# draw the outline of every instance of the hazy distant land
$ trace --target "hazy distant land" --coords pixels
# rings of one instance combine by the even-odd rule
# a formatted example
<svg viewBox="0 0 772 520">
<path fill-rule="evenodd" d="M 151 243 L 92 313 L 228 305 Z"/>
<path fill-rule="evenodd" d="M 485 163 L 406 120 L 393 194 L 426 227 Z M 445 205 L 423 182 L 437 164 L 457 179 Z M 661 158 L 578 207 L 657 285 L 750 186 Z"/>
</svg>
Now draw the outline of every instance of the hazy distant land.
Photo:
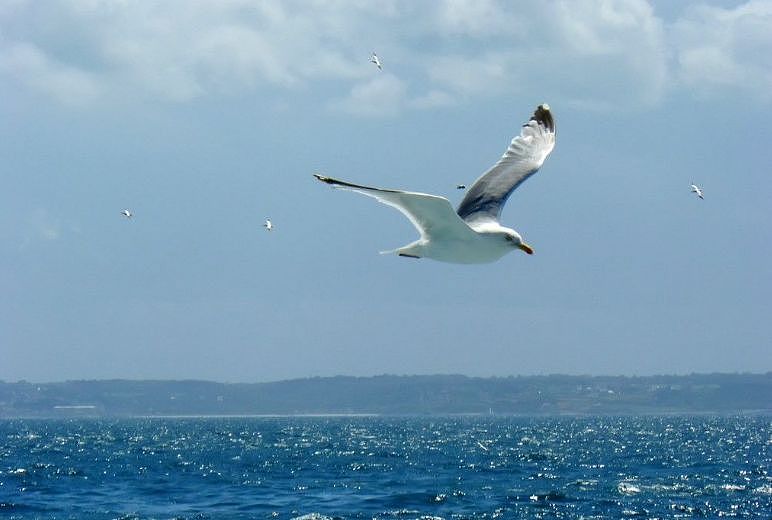
<svg viewBox="0 0 772 520">
<path fill-rule="evenodd" d="M 761 374 L 720 374 L 632 377 L 610 376 L 568 376 L 562 375 L 479 378 L 456 375 L 347 377 L 308 378 L 267 383 L 231 384 L 201 381 L 142 381 L 120 380 L 70 381 L 56 383 L 0 382 L 0 417 L 147 416 L 192 415 L 393 414 L 512 414 L 535 415 L 578 414 L 719 413 L 772 413 L 772 373 Z"/>
</svg>

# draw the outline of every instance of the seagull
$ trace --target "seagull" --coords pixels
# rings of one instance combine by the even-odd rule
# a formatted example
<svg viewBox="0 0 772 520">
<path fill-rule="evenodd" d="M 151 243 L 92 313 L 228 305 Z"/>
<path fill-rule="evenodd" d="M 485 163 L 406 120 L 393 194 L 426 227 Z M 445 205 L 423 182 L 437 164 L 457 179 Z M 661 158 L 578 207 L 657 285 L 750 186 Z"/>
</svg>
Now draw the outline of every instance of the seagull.
<svg viewBox="0 0 772 520">
<path fill-rule="evenodd" d="M 263 223 L 263 227 L 265 227 L 267 231 L 272 231 L 273 226 L 271 221 L 270 219 L 266 219 L 264 225 Z"/>
<path fill-rule="evenodd" d="M 379 58 L 375 52 L 374 51 L 371 55 L 369 62 L 373 63 L 377 66 L 379 70 L 383 70 L 382 64 Z"/>
<path fill-rule="evenodd" d="M 313 175 L 320 181 L 338 188 L 357 192 L 371 197 L 402 212 L 420 232 L 419 240 L 383 254 L 394 253 L 402 257 L 427 258 L 443 262 L 469 264 L 493 262 L 517 248 L 530 255 L 534 251 L 514 229 L 502 226 L 499 221 L 506 200 L 515 189 L 538 170 L 555 146 L 555 123 L 548 104 L 538 106 L 529 121 L 524 124 L 519 135 L 514 138 L 500 160 L 472 184 L 455 212 L 447 198 L 423 193 L 378 188 L 355 184 L 318 174 Z"/>
<path fill-rule="evenodd" d="M 703 193 L 701 189 L 697 185 L 693 184 L 691 184 L 691 192 L 696 194 L 700 199 L 704 199 Z"/>
<path fill-rule="evenodd" d="M 131 211 L 127 209 L 125 209 L 120 213 L 123 215 L 127 218 L 131 218 L 133 215 Z"/>
</svg>

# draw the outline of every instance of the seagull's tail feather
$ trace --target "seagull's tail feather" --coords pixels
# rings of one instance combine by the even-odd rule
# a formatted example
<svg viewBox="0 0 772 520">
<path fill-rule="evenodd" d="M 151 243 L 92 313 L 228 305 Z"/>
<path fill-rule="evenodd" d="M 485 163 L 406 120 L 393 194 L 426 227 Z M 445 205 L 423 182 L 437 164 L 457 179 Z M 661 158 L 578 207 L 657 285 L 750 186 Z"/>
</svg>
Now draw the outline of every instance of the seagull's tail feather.
<svg viewBox="0 0 772 520">
<path fill-rule="evenodd" d="M 420 239 L 418 240 L 406 245 L 392 250 L 380 251 L 380 254 L 385 255 L 390 254 L 394 254 L 398 256 L 418 259 L 422 257 L 423 252 L 421 247 L 423 242 Z"/>
<path fill-rule="evenodd" d="M 394 254 L 401 257 L 420 259 L 421 257 L 415 254 L 409 253 L 411 252 L 405 251 L 407 247 L 403 247 L 392 250 L 382 251 L 378 252 L 382 255 Z"/>
<path fill-rule="evenodd" d="M 406 251 L 409 247 L 411 244 L 407 246 L 405 246 L 399 247 L 394 249 L 388 250 L 379 251 L 379 254 L 384 255 L 396 255 L 401 256 L 410 251 Z M 411 255 L 409 256 L 413 256 L 415 255 Z"/>
</svg>

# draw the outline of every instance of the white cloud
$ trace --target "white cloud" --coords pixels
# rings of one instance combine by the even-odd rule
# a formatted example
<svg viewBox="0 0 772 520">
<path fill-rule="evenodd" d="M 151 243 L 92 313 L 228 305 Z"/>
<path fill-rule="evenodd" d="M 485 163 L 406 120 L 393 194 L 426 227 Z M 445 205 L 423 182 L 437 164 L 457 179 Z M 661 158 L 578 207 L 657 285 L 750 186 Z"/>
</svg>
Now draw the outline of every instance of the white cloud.
<svg viewBox="0 0 772 520">
<path fill-rule="evenodd" d="M 354 85 L 349 94 L 345 99 L 333 101 L 330 107 L 352 114 L 366 116 L 375 116 L 394 115 L 402 109 L 406 101 L 407 89 L 405 83 L 390 73 L 378 73 L 372 79 Z"/>
<path fill-rule="evenodd" d="M 409 106 L 420 109 L 427 109 L 450 106 L 456 104 L 455 99 L 447 92 L 439 90 L 431 90 L 425 94 L 414 98 L 408 101 Z"/>
<path fill-rule="evenodd" d="M 41 87 L 51 83 L 48 93 L 60 97 L 69 97 L 75 86 L 63 85 L 64 79 L 86 85 L 109 96 L 123 96 L 127 91 L 177 101 L 186 101 L 208 95 L 252 90 L 264 86 L 283 89 L 318 79 L 356 79 L 363 76 L 363 69 L 356 61 L 366 62 L 368 50 L 361 50 L 361 57 L 355 53 L 357 21 L 376 9 L 343 2 L 336 4 L 270 1 L 258 2 L 195 2 L 180 1 L 150 2 L 52 1 L 44 5 L 19 3 L 11 30 L 3 32 L 0 42 L 0 63 L 10 63 L 5 72 L 12 79 Z M 39 59 L 21 71 L 17 48 L 38 50 Z M 61 42 L 77 42 L 72 52 L 61 51 Z M 52 83 L 39 78 L 61 78 Z M 4 18 L 11 19 L 13 13 L 6 13 Z M 65 94 L 58 95 L 60 87 L 65 89 Z"/>
<path fill-rule="evenodd" d="M 488 37 L 499 34 L 506 34 L 525 33 L 527 29 L 527 18 L 516 16 L 519 10 L 529 11 L 530 7 L 523 3 L 516 5 L 509 2 L 510 6 L 495 0 L 443 0 L 437 4 L 436 19 L 439 31 L 446 35 L 463 35 L 479 37 Z"/>
<path fill-rule="evenodd" d="M 757 96 L 767 100 L 772 99 L 772 1 L 751 1 L 731 9 L 726 9 L 701 5 L 689 9 L 684 18 L 674 25 L 673 38 L 677 50 L 677 76 L 684 86 L 701 93 L 715 93 L 728 90 Z"/>
<path fill-rule="evenodd" d="M 259 84 L 274 84 L 285 87 L 296 83 L 297 79 L 290 64 L 280 54 L 273 41 L 263 32 L 242 24 L 237 18 L 239 4 L 233 4 L 230 11 L 217 4 L 192 3 L 186 7 L 174 2 L 159 4 L 143 4 L 144 9 L 133 7 L 105 15 L 102 22 L 114 31 L 101 31 L 99 38 L 103 55 L 113 72 L 104 79 L 110 81 L 118 78 L 138 91 L 147 91 L 175 101 L 186 101 L 210 94 L 227 93 L 254 88 Z M 251 15 L 257 16 L 262 23 L 271 24 L 276 19 L 281 20 L 282 14 L 267 9 L 267 3 L 264 9 Z M 148 5 L 154 6 L 148 13 Z"/>
<path fill-rule="evenodd" d="M 759 96 L 769 96 L 771 55 L 770 1 L 752 0 L 733 9 L 693 7 L 679 20 L 663 21 L 646 0 L 556 0 L 530 3 L 499 0 L 453 0 L 419 3 L 403 0 L 376 3 L 359 0 L 316 1 L 282 0 L 211 2 L 169 0 L 162 2 L 125 2 L 94 0 L 51 0 L 43 4 L 16 0 L 0 9 L 0 81 L 10 79 L 64 103 L 84 105 L 95 99 L 155 98 L 185 103 L 202 97 L 259 91 L 264 100 L 277 93 L 319 96 L 318 103 L 359 115 L 392 115 L 407 109 L 430 109 L 503 94 L 596 108 L 634 108 L 658 103 L 671 88 L 718 89 L 738 86 Z M 376 75 L 366 58 L 376 49 L 385 61 L 384 74 Z"/>
<path fill-rule="evenodd" d="M 73 105 L 81 105 L 86 104 L 95 98 L 99 92 L 99 85 L 93 75 L 86 72 L 59 62 L 45 54 L 42 50 L 31 44 L 25 43 L 16 43 L 0 49 L 0 71 L 15 79 L 26 86 L 51 96 L 64 104 Z"/>
<path fill-rule="evenodd" d="M 487 93 L 495 93 L 506 87 L 514 78 L 513 72 L 509 66 L 510 58 L 509 54 L 499 52 L 470 57 L 453 55 L 435 58 L 429 68 L 429 77 L 435 82 L 448 89 L 464 94 Z"/>
<path fill-rule="evenodd" d="M 495 95 L 505 92 L 515 95 L 526 92 L 538 92 L 542 99 L 563 98 L 565 103 L 587 106 L 632 106 L 655 103 L 662 97 L 667 76 L 667 57 L 665 51 L 665 36 L 661 22 L 644 0 L 592 0 L 580 2 L 558 1 L 519 5 L 483 3 L 475 15 L 473 7 L 465 5 L 464 17 L 459 15 L 455 25 L 462 24 L 470 40 L 467 46 L 472 51 L 433 58 L 428 76 L 438 85 L 462 95 Z M 504 19 L 513 19 L 506 26 L 491 32 L 479 30 L 477 20 L 487 11 L 505 12 Z"/>
<path fill-rule="evenodd" d="M 606 102 L 613 105 L 655 104 L 664 94 L 668 73 L 665 32 L 661 20 L 656 17 L 650 5 L 642 0 L 597 1 L 577 3 L 564 1 L 556 4 L 556 33 L 564 51 L 555 64 L 571 74 L 573 86 L 579 94 L 577 100 L 591 103 Z"/>
</svg>

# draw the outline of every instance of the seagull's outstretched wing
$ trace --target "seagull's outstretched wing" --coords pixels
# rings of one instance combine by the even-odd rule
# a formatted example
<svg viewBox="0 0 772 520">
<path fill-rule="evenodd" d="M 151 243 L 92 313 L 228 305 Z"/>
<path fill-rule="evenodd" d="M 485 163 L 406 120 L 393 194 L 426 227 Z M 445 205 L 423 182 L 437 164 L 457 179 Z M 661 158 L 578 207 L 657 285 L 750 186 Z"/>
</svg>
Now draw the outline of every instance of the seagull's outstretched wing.
<svg viewBox="0 0 772 520">
<path fill-rule="evenodd" d="M 395 208 L 405 215 L 417 229 L 423 239 L 427 239 L 433 235 L 441 234 L 462 239 L 475 237 L 476 233 L 457 215 L 448 199 L 438 196 L 420 193 L 370 187 L 351 183 L 316 174 L 313 174 L 317 179 L 338 188 L 357 192 L 374 198 L 380 202 Z"/>
<path fill-rule="evenodd" d="M 548 105 L 544 104 L 538 106 L 531 118 L 523 127 L 519 136 L 515 137 L 501 159 L 491 168 L 475 181 L 460 204 L 457 211 L 458 215 L 468 222 L 479 220 L 499 220 L 504 204 L 512 192 L 523 182 L 538 170 L 554 147 L 555 141 L 555 124 Z"/>
</svg>

